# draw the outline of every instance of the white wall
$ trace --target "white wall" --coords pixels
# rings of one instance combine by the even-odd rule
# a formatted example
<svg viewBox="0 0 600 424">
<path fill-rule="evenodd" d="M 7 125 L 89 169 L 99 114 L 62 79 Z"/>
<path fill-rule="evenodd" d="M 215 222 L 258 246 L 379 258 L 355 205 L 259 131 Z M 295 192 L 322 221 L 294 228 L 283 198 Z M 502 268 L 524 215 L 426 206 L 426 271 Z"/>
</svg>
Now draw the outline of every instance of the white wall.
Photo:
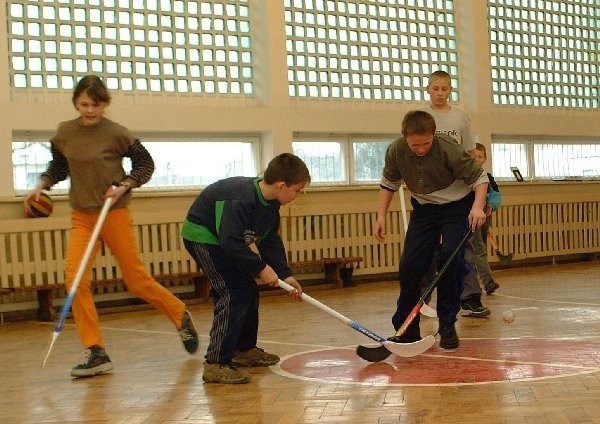
<svg viewBox="0 0 600 424">
<path fill-rule="evenodd" d="M 133 131 L 240 132 L 262 133 L 263 138 L 262 161 L 265 165 L 273 155 L 291 150 L 291 140 L 293 132 L 393 133 L 399 131 L 402 116 L 406 111 L 420 107 L 422 103 L 404 104 L 381 102 L 318 101 L 314 100 L 298 101 L 288 97 L 285 44 L 284 39 L 283 2 L 272 0 L 253 0 L 252 9 L 258 20 L 257 27 L 266 30 L 255 39 L 256 51 L 256 102 L 251 102 L 225 98 L 216 99 L 163 95 L 121 94 L 113 93 L 113 101 L 107 112 L 108 117 L 123 124 Z M 479 0 L 456 0 L 455 5 L 460 47 L 459 56 L 461 107 L 469 113 L 474 128 L 480 135 L 481 141 L 489 146 L 492 134 L 599 136 L 600 132 L 600 112 L 563 109 L 541 109 L 510 107 L 492 107 L 491 92 L 486 2 Z M 3 41 L 0 45 L 0 106 L 2 113 L 0 120 L 0 181 L 0 218 L 14 215 L 19 201 L 14 195 L 12 187 L 11 141 L 13 130 L 34 130 L 53 131 L 59 122 L 76 116 L 70 100 L 71 93 L 52 94 L 42 92 L 38 95 L 13 93 L 9 84 L 7 43 Z M 0 38 L 6 39 L 6 9 L 0 7 Z"/>
</svg>

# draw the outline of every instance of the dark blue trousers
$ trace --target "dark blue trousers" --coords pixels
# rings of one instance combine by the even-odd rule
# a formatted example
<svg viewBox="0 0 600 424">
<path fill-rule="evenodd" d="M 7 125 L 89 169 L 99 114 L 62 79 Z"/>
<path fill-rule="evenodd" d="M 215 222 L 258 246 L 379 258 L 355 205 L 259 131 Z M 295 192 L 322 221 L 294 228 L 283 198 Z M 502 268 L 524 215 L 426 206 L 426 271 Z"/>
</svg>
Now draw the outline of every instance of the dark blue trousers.
<svg viewBox="0 0 600 424">
<path fill-rule="evenodd" d="M 205 273 L 211 285 L 211 292 L 214 303 L 214 315 L 212 327 L 210 333 L 210 340 L 205 358 L 209 363 L 226 363 L 230 361 L 237 350 L 246 351 L 256 346 L 259 323 L 259 292 L 257 283 L 240 270 L 223 252 L 219 246 L 195 243 L 184 239 L 184 245 L 197 264 Z"/>
<path fill-rule="evenodd" d="M 393 326 L 397 331 L 421 297 L 421 281 L 426 274 L 435 258 L 438 270 L 442 267 L 446 260 L 457 247 L 468 229 L 468 215 L 474 202 L 474 192 L 461 200 L 441 205 L 427 204 L 421 205 L 412 197 L 411 202 L 413 207 L 405 240 L 399 274 L 400 286 L 401 290 L 397 302 L 397 309 L 392 319 Z M 466 266 L 464 262 L 464 248 L 450 265 L 440 280 L 437 289 L 437 312 L 440 320 L 449 324 L 453 324 L 460 309 L 460 296 L 463 289 Z M 416 332 L 419 327 L 419 315 L 417 315 L 407 332 Z"/>
</svg>

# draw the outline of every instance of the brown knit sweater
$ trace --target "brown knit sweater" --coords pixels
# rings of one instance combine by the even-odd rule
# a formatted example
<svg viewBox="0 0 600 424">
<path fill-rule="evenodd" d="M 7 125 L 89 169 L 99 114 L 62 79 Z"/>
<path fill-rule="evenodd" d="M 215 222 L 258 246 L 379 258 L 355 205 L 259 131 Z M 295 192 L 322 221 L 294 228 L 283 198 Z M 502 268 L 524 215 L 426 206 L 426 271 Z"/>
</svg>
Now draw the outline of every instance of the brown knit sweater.
<svg viewBox="0 0 600 424">
<path fill-rule="evenodd" d="M 113 182 L 119 182 L 128 179 L 136 187 L 145 183 L 150 179 L 154 169 L 153 159 L 139 141 L 125 127 L 104 117 L 97 125 L 83 126 L 78 119 L 62 122 L 51 140 L 52 159 L 41 177 L 49 188 L 67 177 L 71 177 L 70 204 L 73 209 L 86 213 L 96 213 L 100 211 L 104 202 L 104 194 Z M 131 200 L 129 191 L 114 205 L 113 209 L 127 206 Z M 124 156 L 132 159 L 132 171 L 127 176 L 122 165 Z"/>
</svg>

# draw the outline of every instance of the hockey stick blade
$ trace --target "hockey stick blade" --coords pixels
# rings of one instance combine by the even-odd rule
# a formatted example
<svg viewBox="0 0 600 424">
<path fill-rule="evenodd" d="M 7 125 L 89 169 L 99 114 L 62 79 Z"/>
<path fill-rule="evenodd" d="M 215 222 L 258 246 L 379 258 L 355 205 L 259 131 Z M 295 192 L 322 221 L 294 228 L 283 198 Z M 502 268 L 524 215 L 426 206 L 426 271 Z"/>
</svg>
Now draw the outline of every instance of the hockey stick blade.
<svg viewBox="0 0 600 424">
<path fill-rule="evenodd" d="M 302 299 L 307 302 L 341 321 L 352 328 L 358 331 L 364 335 L 380 343 L 380 347 L 384 347 L 386 354 L 385 358 L 392 353 L 402 357 L 411 357 L 422 353 L 433 345 L 434 341 L 433 336 L 429 336 L 422 340 L 414 343 L 394 343 L 387 340 L 348 318 L 324 304 L 302 292 Z M 295 290 L 292 286 L 279 279 L 278 285 L 285 290 L 289 292 Z"/>
<path fill-rule="evenodd" d="M 430 295 L 436 286 L 450 264 L 459 253 L 462 248 L 470 237 L 471 232 L 467 231 L 458 245 L 447 259 L 439 271 L 435 275 L 433 279 L 423 292 L 419 300 L 397 331 L 394 336 L 398 337 L 402 335 L 420 312 L 421 309 L 425 303 L 425 299 Z M 358 346 L 356 352 L 360 357 L 368 361 L 373 362 L 381 361 L 388 357 L 393 352 L 386 347 L 390 346 L 382 342 L 382 346 L 374 347 Z M 427 336 L 426 338 L 414 343 L 418 343 L 433 336 Z M 372 354 L 368 351 L 376 350 L 377 352 Z M 402 344 L 396 343 L 396 345 L 407 345 L 411 343 Z M 385 347 L 387 348 L 384 350 L 380 348 Z M 429 347 L 433 345 L 432 343 Z"/>
<path fill-rule="evenodd" d="M 401 357 L 412 357 L 417 356 L 423 353 L 433 346 L 435 342 L 435 336 L 429 335 L 424 338 L 416 342 L 410 343 L 395 343 L 390 341 L 386 341 L 380 346 L 371 347 L 359 345 L 356 349 L 357 355 L 369 362 L 379 362 L 385 360 L 392 353 Z"/>
<path fill-rule="evenodd" d="M 512 259 L 513 254 L 507 254 L 501 251 L 498 246 L 497 244 L 495 235 L 493 234 L 491 230 L 489 230 L 488 233 L 488 239 L 490 242 L 494 250 L 494 252 L 499 259 L 500 264 L 504 266 L 506 266 L 510 264 Z"/>
</svg>

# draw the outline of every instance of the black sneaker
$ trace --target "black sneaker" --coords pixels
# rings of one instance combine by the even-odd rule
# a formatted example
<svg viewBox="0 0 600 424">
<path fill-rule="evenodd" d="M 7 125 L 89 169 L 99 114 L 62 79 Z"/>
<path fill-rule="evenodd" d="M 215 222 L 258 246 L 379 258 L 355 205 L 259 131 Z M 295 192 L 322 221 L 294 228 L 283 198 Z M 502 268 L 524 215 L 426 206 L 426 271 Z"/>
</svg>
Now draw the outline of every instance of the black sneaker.
<svg viewBox="0 0 600 424">
<path fill-rule="evenodd" d="M 410 343 L 417 342 L 421 340 L 420 332 L 418 327 L 416 331 L 411 331 L 410 326 L 403 335 L 397 336 L 392 336 L 386 339 L 394 343 Z"/>
<path fill-rule="evenodd" d="M 459 339 L 457 334 L 455 328 L 454 324 L 447 324 L 440 321 L 438 333 L 440 334 L 440 339 L 439 346 L 443 349 L 456 349 L 459 345 Z"/>
<path fill-rule="evenodd" d="M 103 348 L 93 347 L 83 353 L 87 357 L 87 361 L 74 367 L 71 371 L 71 376 L 77 378 L 86 377 L 90 377 L 108 372 L 114 368 L 108 356 Z"/>
<path fill-rule="evenodd" d="M 185 348 L 188 353 L 192 354 L 196 352 L 199 346 L 199 342 L 197 333 L 194 326 L 190 312 L 186 310 L 183 315 L 181 328 L 177 330 L 181 338 L 183 344 Z"/>
<path fill-rule="evenodd" d="M 466 299 L 461 302 L 461 307 L 465 313 L 461 314 L 466 317 L 474 317 L 478 318 L 485 317 L 490 315 L 490 310 L 481 304 L 480 296 L 476 295 L 472 295 Z"/>
<path fill-rule="evenodd" d="M 491 295 L 492 294 L 500 287 L 498 283 L 493 280 L 489 280 L 484 286 L 484 290 L 485 289 L 487 295 Z"/>
</svg>

